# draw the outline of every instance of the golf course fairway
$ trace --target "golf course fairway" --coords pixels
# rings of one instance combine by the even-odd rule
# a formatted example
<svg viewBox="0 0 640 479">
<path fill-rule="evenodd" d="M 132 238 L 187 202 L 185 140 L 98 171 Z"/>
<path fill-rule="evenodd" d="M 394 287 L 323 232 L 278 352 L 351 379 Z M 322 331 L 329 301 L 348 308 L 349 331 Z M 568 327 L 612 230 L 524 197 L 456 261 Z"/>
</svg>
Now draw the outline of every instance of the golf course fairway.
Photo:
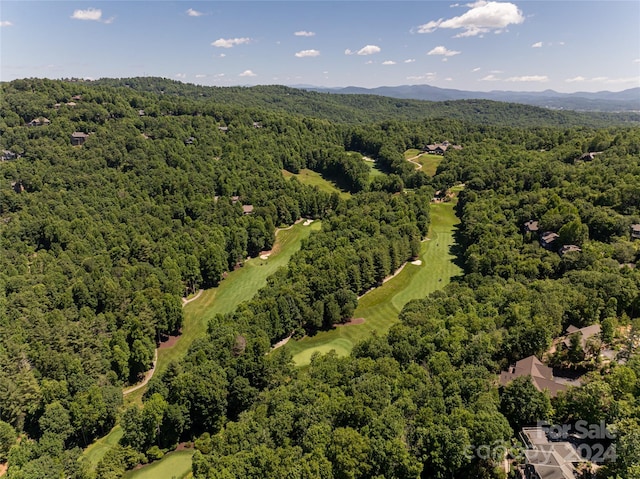
<svg viewBox="0 0 640 479">
<path fill-rule="evenodd" d="M 430 208 L 431 223 L 427 240 L 423 241 L 419 257 L 421 265 L 408 263 L 401 272 L 381 286 L 370 291 L 360 298 L 358 306 L 354 313 L 353 318 L 364 318 L 364 323 L 337 327 L 329 331 L 324 331 L 297 341 L 289 341 L 285 346 L 292 355 L 297 366 L 304 366 L 309 364 L 312 355 L 317 352 L 322 354 L 335 350 L 338 356 L 345 356 L 350 353 L 355 343 L 367 337 L 375 330 L 379 334 L 385 334 L 398 320 L 399 313 L 405 304 L 414 299 L 424 298 L 432 292 L 442 288 L 454 277 L 462 274 L 462 270 L 454 263 L 455 258 L 450 249 L 454 244 L 454 232 L 459 221 L 454 212 L 456 197 L 451 202 L 441 203 L 432 203 Z"/>
<path fill-rule="evenodd" d="M 268 259 L 253 258 L 245 262 L 244 266 L 228 274 L 218 287 L 203 291 L 198 298 L 185 305 L 183 331 L 178 341 L 171 348 L 159 348 L 154 376 L 162 373 L 171 361 L 181 359 L 195 339 L 206 333 L 208 321 L 219 313 L 223 314 L 233 312 L 239 304 L 252 298 L 266 283 L 267 278 L 280 268 L 287 265 L 292 255 L 300 249 L 302 240 L 308 237 L 312 231 L 320 230 L 321 224 L 318 220 L 308 225 L 300 222 L 288 228 L 279 230 L 276 235 L 276 240 Z M 104 455 L 122 436 L 122 429 L 117 424 L 109 434 L 99 439 L 85 449 L 83 456 L 95 467 Z M 126 396 L 126 404 L 141 403 L 146 386 Z M 173 474 L 166 476 L 155 476 L 171 478 Z M 130 477 L 138 477 L 133 473 Z"/>
</svg>

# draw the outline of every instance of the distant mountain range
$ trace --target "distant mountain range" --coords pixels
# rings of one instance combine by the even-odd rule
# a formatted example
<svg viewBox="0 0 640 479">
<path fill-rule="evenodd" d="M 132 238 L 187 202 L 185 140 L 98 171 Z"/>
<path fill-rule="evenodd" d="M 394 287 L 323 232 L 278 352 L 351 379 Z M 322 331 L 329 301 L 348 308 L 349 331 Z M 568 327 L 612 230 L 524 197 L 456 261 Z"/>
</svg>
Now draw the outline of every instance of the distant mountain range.
<svg viewBox="0 0 640 479">
<path fill-rule="evenodd" d="M 344 94 L 368 94 L 403 99 L 412 99 L 432 101 L 440 101 L 474 99 L 482 99 L 525 104 L 552 109 L 582 111 L 629 112 L 633 111 L 640 112 L 640 87 L 633 88 L 618 92 L 603 91 L 595 92 L 560 93 L 553 90 L 547 90 L 540 92 L 497 91 L 483 92 L 440 88 L 428 85 L 404 85 L 392 87 L 384 86 L 371 89 L 351 86 L 342 88 L 332 88 L 308 86 L 297 86 L 296 88 L 315 91 Z"/>
</svg>

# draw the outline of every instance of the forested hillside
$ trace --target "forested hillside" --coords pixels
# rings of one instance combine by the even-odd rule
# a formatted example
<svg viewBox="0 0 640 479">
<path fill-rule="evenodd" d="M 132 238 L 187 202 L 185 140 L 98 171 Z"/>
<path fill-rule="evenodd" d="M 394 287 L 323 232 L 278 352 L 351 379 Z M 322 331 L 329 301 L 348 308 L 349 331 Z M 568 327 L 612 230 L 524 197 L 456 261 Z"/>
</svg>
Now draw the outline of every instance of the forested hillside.
<svg viewBox="0 0 640 479">
<path fill-rule="evenodd" d="M 260 477 L 263 472 L 280 477 L 505 477 L 500 467 L 505 451 L 513 446 L 520 427 L 543 421 L 564 425 L 579 420 L 592 424 L 605 424 L 614 432 L 614 460 L 598 470 L 597 477 L 638 478 L 640 426 L 640 358 L 636 351 L 640 321 L 640 275 L 635 267 L 639 258 L 640 245 L 630 239 L 630 225 L 640 221 L 640 132 L 636 130 L 534 130 L 495 129 L 483 136 L 463 135 L 464 151 L 447 153 L 433 182 L 443 187 L 462 181 L 467 185 L 458 204 L 461 226 L 458 239 L 466 273 L 464 279 L 425 299 L 408 304 L 401 313 L 401 322 L 385 337 L 374 337 L 358 345 L 350 358 L 316 357 L 307 371 L 261 395 L 249 412 L 225 427 L 218 435 L 201 437 L 193 463 L 196 478 Z M 599 323 L 604 331 L 595 348 L 616 343 L 621 364 L 605 363 L 592 349 L 580 347 L 551 359 L 576 371 L 588 371 L 579 386 L 552 399 L 524 378 L 498 389 L 497 373 L 516 361 L 531 355 L 542 356 L 569 325 L 580 327 Z M 523 231 L 525 221 L 539 220 L 541 231 L 559 231 L 559 243 L 580 245 L 581 251 L 562 255 L 539 246 L 537 236 Z M 582 150 L 604 151 L 589 162 L 576 161 Z"/>
<path fill-rule="evenodd" d="M 208 87 L 159 78 L 133 78 L 96 80 L 95 84 L 130 88 L 137 91 L 188 98 L 203 103 L 212 101 L 221 104 L 263 109 L 331 120 L 332 122 L 369 124 L 375 121 L 392 120 L 411 120 L 429 118 L 462 120 L 477 124 L 528 127 L 544 125 L 553 126 L 584 126 L 603 127 L 613 124 L 640 123 L 640 113 L 611 113 L 597 112 L 585 113 L 567 112 L 503 102 L 484 100 L 464 100 L 435 102 L 393 98 L 369 94 L 356 95 L 315 92 L 277 85 L 246 87 Z"/>
<path fill-rule="evenodd" d="M 0 462 L 9 459 L 8 477 L 114 478 L 139 463 L 157 459 L 180 443 L 195 441 L 194 478 L 336 478 L 501 477 L 499 457 L 487 458 L 468 453 L 481 444 L 511 443 L 520 426 L 544 419 L 566 421 L 578 418 L 615 425 L 621 459 L 600 469 L 601 477 L 638 477 L 640 362 L 631 339 L 640 329 L 639 241 L 630 240 L 630 225 L 640 223 L 640 127 L 603 124 L 623 117 L 585 116 L 491 102 L 434 104 L 367 97 L 314 94 L 278 87 L 214 89 L 155 79 L 76 82 L 30 79 L 1 84 L 0 96 L 0 332 Z M 285 350 L 268 351 L 282 337 L 310 335 L 351 319 L 359 295 L 376 286 L 408 260 L 414 259 L 429 230 L 429 204 L 434 192 L 465 183 L 459 203 L 458 255 L 466 276 L 428 298 L 408 304 L 388 336 L 374 336 L 358 345 L 350 358 L 316 357 L 308 369 L 296 370 Z M 228 272 L 273 246 L 276 227 L 291 225 L 300 217 L 322 219 L 322 226 L 256 296 L 229 315 L 217 315 L 186 355 L 150 381 L 143 404 L 123 407 L 122 389 L 150 368 L 157 344 L 183 327 L 182 297 L 220 283 Z M 589 372 L 583 386 L 551 399 L 527 381 L 499 389 L 496 374 L 513 362 L 532 354 L 542 355 L 568 326 L 602 325 L 602 342 L 618 349 L 627 364 L 606 366 L 583 350 L 556 361 Z M 449 150 L 432 178 L 404 159 L 403 151 L 446 140 L 463 147 Z M 93 470 L 81 457 L 82 449 L 119 422 L 124 435 Z M 304 167 L 336 181 L 353 195 L 347 200 L 282 176 L 283 169 L 295 174 Z M 538 220 L 541 230 L 558 232 L 558 244 L 581 248 L 563 256 L 541 247 L 522 227 L 527 220 Z M 388 175 L 372 179 L 361 155 L 373 156 Z"/>
</svg>

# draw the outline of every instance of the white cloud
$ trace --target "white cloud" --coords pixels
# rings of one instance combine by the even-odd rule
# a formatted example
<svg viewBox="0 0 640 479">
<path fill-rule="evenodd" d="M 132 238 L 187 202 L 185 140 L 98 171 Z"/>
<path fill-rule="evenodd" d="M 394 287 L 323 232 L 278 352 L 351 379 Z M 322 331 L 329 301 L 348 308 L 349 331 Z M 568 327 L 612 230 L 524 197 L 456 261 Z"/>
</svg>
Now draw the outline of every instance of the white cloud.
<svg viewBox="0 0 640 479">
<path fill-rule="evenodd" d="M 175 77 L 177 78 L 184 79 L 186 78 L 186 74 L 184 73 L 179 73 L 175 74 Z"/>
<path fill-rule="evenodd" d="M 492 74 L 490 74 L 480 79 L 480 81 L 498 81 L 501 79 Z"/>
<path fill-rule="evenodd" d="M 527 76 L 521 76 L 509 77 L 504 81 L 511 82 L 546 82 L 550 79 L 545 75 L 529 75 Z"/>
<path fill-rule="evenodd" d="M 345 50 L 344 54 L 347 55 L 352 55 L 353 53 L 353 51 L 349 49 L 345 49 Z"/>
<path fill-rule="evenodd" d="M 315 32 L 306 31 L 302 30 L 303 31 L 298 31 L 294 32 L 295 37 L 296 36 L 309 37 L 315 36 Z"/>
<path fill-rule="evenodd" d="M 405 79 L 412 81 L 432 81 L 436 79 L 437 78 L 437 74 L 433 72 L 428 72 L 423 75 L 413 76 L 409 76 Z"/>
<path fill-rule="evenodd" d="M 420 33 L 431 33 L 437 29 L 440 25 L 442 21 L 442 19 L 435 21 L 431 21 L 425 24 L 421 25 L 417 28 L 417 32 Z"/>
<path fill-rule="evenodd" d="M 369 65 L 374 63 L 374 61 L 372 60 L 367 60 L 369 61 L 365 62 L 365 64 Z"/>
<path fill-rule="evenodd" d="M 391 60 L 387 60 L 382 63 L 382 65 L 395 65 L 396 63 L 396 62 Z"/>
<path fill-rule="evenodd" d="M 525 18 L 522 13 L 515 4 L 508 2 L 487 1 L 483 0 L 467 5 L 470 9 L 462 15 L 447 19 L 440 19 L 418 26 L 416 31 L 419 33 L 430 33 L 440 28 L 464 30 L 455 37 L 466 37 L 475 36 L 490 32 L 500 33 L 510 25 L 523 23 Z"/>
<path fill-rule="evenodd" d="M 414 63 L 416 60 L 412 58 L 410 59 L 408 59 L 404 60 L 404 63 Z"/>
<path fill-rule="evenodd" d="M 640 63 L 640 58 L 636 58 L 638 59 L 635 59 L 634 58 L 633 63 Z M 10 22 L 6 22 L 9 23 L 10 26 L 11 24 Z"/>
<path fill-rule="evenodd" d="M 477 67 L 473 69 L 472 72 L 477 72 L 481 70 L 481 68 L 479 67 Z"/>
<path fill-rule="evenodd" d="M 542 42 L 537 42 L 533 44 L 530 46 L 533 48 L 540 48 L 544 45 L 543 44 Z"/>
<path fill-rule="evenodd" d="M 610 78 L 606 78 L 604 81 L 605 83 L 610 84 L 630 83 L 636 85 L 640 83 L 640 76 L 635 76 L 637 77 Z"/>
<path fill-rule="evenodd" d="M 238 75 L 241 77 L 253 77 L 258 76 L 251 70 L 245 70 L 245 71 Z"/>
<path fill-rule="evenodd" d="M 197 74 L 196 73 L 195 78 L 205 78 L 208 76 L 205 74 Z"/>
<path fill-rule="evenodd" d="M 219 58 L 225 58 L 226 56 L 226 54 L 225 53 L 221 53 L 220 55 L 219 53 Z"/>
<path fill-rule="evenodd" d="M 233 38 L 225 39 L 221 38 L 211 43 L 211 45 L 216 47 L 223 48 L 231 48 L 234 46 L 249 43 L 251 39 L 246 37 L 240 38 Z"/>
<path fill-rule="evenodd" d="M 188 16 L 194 17 L 198 17 L 204 15 L 204 13 L 198 11 L 191 8 L 189 8 L 186 12 Z"/>
<path fill-rule="evenodd" d="M 367 45 L 361 49 L 356 53 L 359 55 L 370 55 L 378 53 L 381 51 L 381 47 L 374 45 Z"/>
<path fill-rule="evenodd" d="M 225 76 L 225 74 L 223 73 L 218 74 L 214 75 L 215 78 L 221 78 Z"/>
<path fill-rule="evenodd" d="M 449 81 L 447 82 L 453 81 L 453 78 L 452 77 L 449 77 L 445 78 L 445 81 Z"/>
<path fill-rule="evenodd" d="M 450 50 L 443 46 L 437 46 L 427 53 L 427 55 L 441 55 L 447 57 L 449 57 L 457 55 L 461 53 L 460 51 L 456 51 Z"/>
<path fill-rule="evenodd" d="M 320 55 L 320 51 L 312 49 L 308 50 L 303 50 L 296 53 L 295 52 L 295 56 L 299 58 L 310 57 L 316 57 Z"/>
<path fill-rule="evenodd" d="M 102 10 L 93 8 L 89 8 L 85 10 L 78 9 L 74 11 L 73 15 L 71 17 L 72 19 L 83 20 L 100 21 L 102 16 Z"/>
<path fill-rule="evenodd" d="M 13 23 L 9 21 L 0 21 L 0 27 L 6 27 L 13 26 Z"/>
<path fill-rule="evenodd" d="M 581 76 L 576 76 L 576 77 L 565 79 L 565 82 L 570 83 L 579 82 L 583 82 L 587 80 L 585 77 Z"/>
</svg>

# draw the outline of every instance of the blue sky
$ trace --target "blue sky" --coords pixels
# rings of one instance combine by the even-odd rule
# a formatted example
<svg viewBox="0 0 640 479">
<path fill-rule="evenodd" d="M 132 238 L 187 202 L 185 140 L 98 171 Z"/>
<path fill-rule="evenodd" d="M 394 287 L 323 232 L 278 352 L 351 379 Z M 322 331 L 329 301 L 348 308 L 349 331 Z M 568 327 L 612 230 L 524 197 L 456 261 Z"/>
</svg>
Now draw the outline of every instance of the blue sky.
<svg viewBox="0 0 640 479">
<path fill-rule="evenodd" d="M 640 86 L 640 1 L 479 1 L 475 3 L 432 1 L 244 1 L 210 2 L 182 1 L 1 1 L 0 6 L 0 79 L 31 78 L 160 76 L 193 83 L 222 86 L 268 84 L 376 87 L 384 85 L 428 84 L 440 87 L 480 91 L 497 90 L 617 91 Z"/>
</svg>

